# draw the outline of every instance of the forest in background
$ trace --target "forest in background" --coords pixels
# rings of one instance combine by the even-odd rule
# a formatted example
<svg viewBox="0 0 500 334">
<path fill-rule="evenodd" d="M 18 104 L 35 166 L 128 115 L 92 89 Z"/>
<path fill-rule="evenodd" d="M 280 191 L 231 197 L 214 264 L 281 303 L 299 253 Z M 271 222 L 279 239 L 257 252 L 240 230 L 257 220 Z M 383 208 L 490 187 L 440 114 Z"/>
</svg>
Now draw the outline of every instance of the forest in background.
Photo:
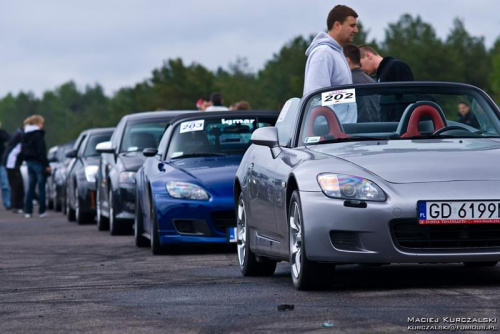
<svg viewBox="0 0 500 334">
<path fill-rule="evenodd" d="M 222 92 L 225 106 L 241 100 L 247 100 L 253 109 L 277 109 L 289 98 L 302 96 L 306 58 L 305 51 L 315 35 L 305 37 L 299 36 L 290 40 L 257 72 L 250 71 L 246 58 L 238 58 L 225 69 L 219 68 L 213 72 L 196 63 L 186 64 L 179 58 L 165 60 L 160 68 L 153 69 L 148 79 L 129 87 L 122 88 L 111 96 L 106 96 L 102 87 L 98 84 L 79 90 L 75 81 L 63 83 L 52 91 L 45 91 L 40 98 L 28 91 L 15 95 L 9 94 L 0 99 L 0 118 L 3 128 L 10 132 L 21 125 L 25 118 L 33 114 L 42 114 L 46 120 L 46 143 L 51 146 L 74 139 L 82 130 L 95 127 L 115 126 L 122 116 L 131 113 L 161 109 L 168 110 L 194 110 L 196 102 L 201 96 L 209 96 L 212 91 Z M 416 80 L 449 81 L 468 83 L 482 88 L 498 103 L 500 99 L 500 37 L 489 50 L 485 45 L 483 37 L 471 36 L 466 30 L 462 19 L 454 19 L 452 28 L 445 40 L 438 38 L 432 25 L 423 21 L 420 17 L 407 14 L 386 28 L 384 41 L 378 41 L 368 38 L 369 32 L 358 20 L 360 31 L 354 40 L 356 44 L 369 44 L 375 47 L 382 56 L 392 56 L 403 60 L 411 66 Z"/>
</svg>

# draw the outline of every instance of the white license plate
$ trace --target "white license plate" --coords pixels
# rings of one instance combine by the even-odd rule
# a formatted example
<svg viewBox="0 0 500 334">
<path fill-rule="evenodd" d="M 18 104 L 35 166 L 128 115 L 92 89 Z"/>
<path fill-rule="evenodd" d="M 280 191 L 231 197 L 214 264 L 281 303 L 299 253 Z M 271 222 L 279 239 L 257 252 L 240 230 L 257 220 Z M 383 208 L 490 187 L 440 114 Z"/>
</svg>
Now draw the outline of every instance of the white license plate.
<svg viewBox="0 0 500 334">
<path fill-rule="evenodd" d="M 419 201 L 418 206 L 419 224 L 500 224 L 500 200 L 495 201 Z"/>
</svg>

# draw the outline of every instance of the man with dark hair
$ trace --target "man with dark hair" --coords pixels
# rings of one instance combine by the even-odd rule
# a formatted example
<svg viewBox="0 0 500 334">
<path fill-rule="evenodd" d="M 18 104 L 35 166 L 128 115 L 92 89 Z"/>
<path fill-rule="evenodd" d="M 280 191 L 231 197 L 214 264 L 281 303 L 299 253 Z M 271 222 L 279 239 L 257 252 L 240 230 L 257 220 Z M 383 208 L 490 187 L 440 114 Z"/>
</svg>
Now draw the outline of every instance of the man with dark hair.
<svg viewBox="0 0 500 334">
<path fill-rule="evenodd" d="M 316 36 L 306 51 L 307 58 L 303 93 L 304 95 L 314 90 L 327 87 L 352 83 L 352 77 L 351 72 L 342 51 L 342 47 L 348 43 L 352 43 L 354 36 L 358 33 L 357 20 L 358 14 L 350 7 L 343 5 L 337 5 L 329 12 L 327 20 L 327 33 L 321 32 Z M 349 112 L 349 108 L 339 108 L 335 111 L 341 123 L 348 122 L 356 122 L 356 112 Z"/>
<path fill-rule="evenodd" d="M 481 129 L 480 125 L 476 117 L 472 111 L 470 106 L 468 102 L 462 101 L 461 100 L 458 104 L 459 118 L 459 122 L 473 127 L 479 129 Z"/>
<path fill-rule="evenodd" d="M 222 95 L 218 92 L 213 92 L 210 96 L 210 98 L 211 106 L 208 107 L 204 110 L 207 111 L 225 111 L 230 109 L 224 106 L 223 107 L 223 102 Z"/>
<path fill-rule="evenodd" d="M 356 84 L 362 84 L 375 83 L 374 80 L 363 72 L 360 66 L 360 49 L 355 44 L 349 43 L 343 47 L 343 51 L 351 70 L 353 83 Z M 357 96 L 357 109 L 358 113 L 357 120 L 358 123 L 365 122 L 378 122 L 380 119 L 379 100 L 378 96 Z"/>
<path fill-rule="evenodd" d="M 391 57 L 382 57 L 373 47 L 366 45 L 361 45 L 359 46 L 361 53 L 361 67 L 366 74 L 371 76 L 376 74 L 376 81 L 379 82 L 406 81 L 413 81 L 414 79 L 412 72 L 408 64 L 398 59 Z"/>
</svg>

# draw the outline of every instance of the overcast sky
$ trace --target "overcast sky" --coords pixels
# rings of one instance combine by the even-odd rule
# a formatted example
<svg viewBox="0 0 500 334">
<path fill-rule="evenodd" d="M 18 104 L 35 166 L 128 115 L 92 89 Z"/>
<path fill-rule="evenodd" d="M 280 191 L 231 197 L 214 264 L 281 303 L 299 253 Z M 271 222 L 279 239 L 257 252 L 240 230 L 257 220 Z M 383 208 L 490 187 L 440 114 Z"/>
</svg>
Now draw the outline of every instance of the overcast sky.
<svg viewBox="0 0 500 334">
<path fill-rule="evenodd" d="M 45 0 L 0 0 L 0 98 L 10 92 L 31 91 L 39 98 L 44 91 L 51 90 L 72 79 L 82 89 L 87 85 L 101 84 L 109 97 L 120 88 L 130 87 L 150 77 L 152 70 L 161 67 L 164 60 L 181 57 L 186 65 L 196 62 L 212 70 L 222 67 L 226 68 L 239 57 L 246 58 L 252 70 L 257 71 L 293 37 L 313 35 L 326 28 L 326 17 L 330 9 L 337 4 L 345 4 L 356 10 L 365 29 L 369 30 L 368 38 L 383 41 L 388 24 L 397 22 L 403 14 L 420 15 L 423 21 L 432 25 L 440 38 L 444 39 L 449 33 L 455 17 L 464 20 L 466 29 L 472 36 L 485 38 L 486 45 L 489 49 L 500 35 L 500 0 L 346 0 L 341 2 L 321 0 Z"/>
</svg>

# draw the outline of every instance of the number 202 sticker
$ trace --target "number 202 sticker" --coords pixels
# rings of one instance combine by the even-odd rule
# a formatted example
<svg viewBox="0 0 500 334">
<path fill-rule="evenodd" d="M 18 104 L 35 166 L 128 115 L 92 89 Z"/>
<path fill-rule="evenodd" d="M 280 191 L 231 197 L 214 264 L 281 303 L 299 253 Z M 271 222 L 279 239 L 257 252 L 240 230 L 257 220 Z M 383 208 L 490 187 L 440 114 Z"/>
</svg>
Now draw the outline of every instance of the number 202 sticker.
<svg viewBox="0 0 500 334">
<path fill-rule="evenodd" d="M 339 90 L 328 92 L 322 93 L 322 106 L 326 106 L 345 103 L 351 103 L 356 101 L 355 93 L 355 89 L 347 89 L 345 90 Z"/>
<path fill-rule="evenodd" d="M 188 132 L 199 131 L 203 130 L 204 126 L 204 120 L 197 120 L 195 121 L 190 121 L 181 123 L 180 128 L 180 133 L 184 133 Z"/>
</svg>

